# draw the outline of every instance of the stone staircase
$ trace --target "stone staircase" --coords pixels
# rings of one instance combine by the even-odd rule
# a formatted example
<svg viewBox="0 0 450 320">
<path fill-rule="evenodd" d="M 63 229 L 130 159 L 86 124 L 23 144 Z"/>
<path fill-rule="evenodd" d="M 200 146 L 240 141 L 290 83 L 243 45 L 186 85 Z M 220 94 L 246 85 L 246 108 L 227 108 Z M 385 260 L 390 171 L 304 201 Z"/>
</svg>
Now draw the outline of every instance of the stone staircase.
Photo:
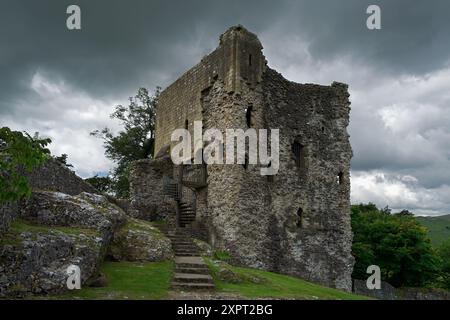
<svg viewBox="0 0 450 320">
<path fill-rule="evenodd" d="M 214 289 L 214 283 L 207 266 L 200 254 L 197 247 L 193 242 L 190 235 L 182 228 L 176 228 L 172 229 L 167 227 L 161 227 L 161 229 L 171 241 L 175 256 L 175 273 L 172 282 L 172 289 L 193 290 L 204 289 L 202 290 Z"/>
<path fill-rule="evenodd" d="M 189 225 L 194 221 L 195 221 L 195 209 L 189 204 L 184 202 L 180 202 L 179 205 L 179 212 L 180 216 L 179 217 L 180 221 L 179 222 L 181 227 L 185 227 Z"/>
</svg>

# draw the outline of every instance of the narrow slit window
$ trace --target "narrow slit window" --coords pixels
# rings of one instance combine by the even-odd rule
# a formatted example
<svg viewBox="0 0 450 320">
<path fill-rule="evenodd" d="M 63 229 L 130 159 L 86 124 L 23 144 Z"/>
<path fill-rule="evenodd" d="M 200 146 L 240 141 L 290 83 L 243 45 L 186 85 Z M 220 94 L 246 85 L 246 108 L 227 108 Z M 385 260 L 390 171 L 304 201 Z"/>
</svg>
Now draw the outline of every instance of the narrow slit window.
<svg viewBox="0 0 450 320">
<path fill-rule="evenodd" d="M 274 180 L 274 179 L 273 175 L 267 175 L 267 181 L 269 182 L 273 182 Z M 267 166 L 267 168 L 270 168 L 271 166 L 271 160 Z"/>
<path fill-rule="evenodd" d="M 298 220 L 297 221 L 297 227 L 300 228 L 303 226 L 303 209 L 300 207 L 297 212 L 297 216 Z"/>
<path fill-rule="evenodd" d="M 249 66 L 252 66 L 252 54 L 249 54 Z"/>
<path fill-rule="evenodd" d="M 294 154 L 297 167 L 302 168 L 306 167 L 305 166 L 305 149 L 303 145 L 298 142 L 294 142 L 294 143 L 292 146 L 292 150 Z"/>
<path fill-rule="evenodd" d="M 248 160 L 248 156 L 246 153 L 244 162 L 243 167 L 246 171 L 248 169 L 249 159 Z"/>
<path fill-rule="evenodd" d="M 337 177 L 337 181 L 340 186 L 343 182 L 344 177 L 343 172 L 339 172 Z"/>
<path fill-rule="evenodd" d="M 246 110 L 246 121 L 247 127 L 251 127 L 252 118 L 252 114 L 253 106 L 249 106 Z"/>
<path fill-rule="evenodd" d="M 189 122 L 186 118 L 185 123 L 185 128 L 187 131 L 189 124 Z"/>
</svg>

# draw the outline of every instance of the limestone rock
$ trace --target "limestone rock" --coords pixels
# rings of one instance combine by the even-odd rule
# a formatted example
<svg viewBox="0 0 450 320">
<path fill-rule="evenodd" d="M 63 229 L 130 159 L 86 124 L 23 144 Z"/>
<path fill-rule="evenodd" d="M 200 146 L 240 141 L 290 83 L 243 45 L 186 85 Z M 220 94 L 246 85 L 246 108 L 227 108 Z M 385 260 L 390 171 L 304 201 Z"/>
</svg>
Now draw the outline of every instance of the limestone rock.
<svg viewBox="0 0 450 320">
<path fill-rule="evenodd" d="M 32 196 L 21 204 L 19 208 L 19 219 L 12 223 L 11 227 L 0 239 L 0 270 L 2 270 L 0 280 L 0 297 L 10 297 L 23 296 L 31 294 L 56 294 L 67 290 L 66 282 L 68 277 L 67 267 L 73 264 L 80 268 L 82 286 L 90 278 L 98 272 L 99 266 L 104 257 L 115 230 L 125 223 L 126 217 L 122 210 L 109 202 L 103 196 L 86 193 L 74 196 L 56 192 L 42 191 L 35 191 Z"/>
<path fill-rule="evenodd" d="M 174 255 L 172 249 L 170 240 L 161 233 L 156 227 L 152 226 L 149 222 L 132 218 L 129 219 L 126 224 L 114 234 L 111 245 L 108 251 L 108 256 L 112 259 L 118 261 L 146 261 L 150 262 L 161 261 L 172 259 Z"/>
<path fill-rule="evenodd" d="M 126 216 L 120 208 L 110 203 L 104 196 L 86 193 L 82 193 L 77 196 L 72 196 L 58 192 L 40 191 L 35 191 L 28 200 L 24 202 L 20 209 L 20 216 L 24 219 L 41 225 L 52 226 L 82 227 L 93 228 L 102 233 L 102 237 L 108 241 L 112 235 L 113 230 L 117 228 L 126 221 Z"/>
<path fill-rule="evenodd" d="M 102 239 L 95 233 L 85 234 L 75 229 L 70 233 L 41 228 L 37 231 L 16 233 L 15 228 L 18 222 L 15 222 L 6 236 L 0 242 L 0 267 L 2 275 L 0 279 L 0 297 L 17 297 L 35 294 L 59 293 L 67 290 L 66 281 L 68 277 L 67 270 L 69 265 L 77 265 L 81 271 L 81 282 L 84 283 L 96 270 L 103 257 L 103 246 Z M 20 229 L 28 226 L 21 223 Z"/>
</svg>

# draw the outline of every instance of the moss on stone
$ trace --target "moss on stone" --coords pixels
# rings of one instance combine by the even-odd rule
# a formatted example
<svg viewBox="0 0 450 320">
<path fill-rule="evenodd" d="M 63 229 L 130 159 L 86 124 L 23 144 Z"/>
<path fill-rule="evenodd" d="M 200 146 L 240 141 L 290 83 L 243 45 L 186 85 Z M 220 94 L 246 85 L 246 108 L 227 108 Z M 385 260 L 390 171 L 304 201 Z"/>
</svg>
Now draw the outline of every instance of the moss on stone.
<svg viewBox="0 0 450 320">
<path fill-rule="evenodd" d="M 20 219 L 16 219 L 11 225 L 9 229 L 0 239 L 0 245 L 20 245 L 22 241 L 21 233 L 26 232 L 31 234 L 34 240 L 38 233 L 60 232 L 69 235 L 73 235 L 78 236 L 81 234 L 91 237 L 97 237 L 100 235 L 96 230 L 92 229 L 74 227 L 52 226 L 38 225 L 26 220 Z"/>
</svg>

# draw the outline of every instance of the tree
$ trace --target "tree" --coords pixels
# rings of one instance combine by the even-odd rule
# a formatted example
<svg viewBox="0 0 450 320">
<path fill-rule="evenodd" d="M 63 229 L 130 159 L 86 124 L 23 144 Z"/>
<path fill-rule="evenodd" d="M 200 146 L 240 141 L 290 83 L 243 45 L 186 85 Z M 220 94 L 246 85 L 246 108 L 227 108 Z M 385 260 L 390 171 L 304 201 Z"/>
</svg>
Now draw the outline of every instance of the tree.
<svg viewBox="0 0 450 320">
<path fill-rule="evenodd" d="M 352 226 L 354 237 L 352 251 L 356 261 L 353 274 L 354 278 L 363 279 L 367 278 L 366 269 L 369 265 L 377 265 L 381 268 L 382 279 L 397 287 L 406 286 L 424 286 L 434 282 L 439 272 L 439 260 L 432 247 L 425 228 L 420 225 L 412 215 L 404 211 L 398 214 L 391 214 L 388 209 L 379 210 L 371 205 L 357 205 L 352 207 Z"/>
<path fill-rule="evenodd" d="M 13 202 L 30 195 L 31 191 L 26 177 L 23 173 L 31 172 L 34 167 L 42 164 L 50 155 L 50 151 L 45 147 L 52 141 L 49 139 L 40 139 L 37 133 L 32 138 L 28 133 L 24 133 L 17 131 L 13 131 L 6 127 L 0 128 L 0 205 L 9 202 Z"/>
<path fill-rule="evenodd" d="M 63 166 L 65 166 L 67 168 L 73 168 L 73 165 L 68 163 L 67 162 L 68 155 L 66 154 L 62 154 L 59 156 L 55 156 L 54 159 Z"/>
<path fill-rule="evenodd" d="M 119 119 L 123 126 L 123 130 L 116 135 L 107 127 L 91 132 L 91 135 L 96 136 L 104 140 L 105 153 L 108 158 L 114 161 L 117 165 L 112 171 L 112 189 L 117 197 L 125 198 L 129 196 L 129 182 L 128 178 L 129 172 L 129 165 L 136 160 L 152 157 L 154 151 L 155 131 L 155 110 L 160 88 L 157 88 L 154 95 L 150 96 L 148 90 L 144 88 L 140 88 L 134 97 L 130 97 L 128 106 L 119 105 L 115 107 L 115 111 L 111 114 L 111 118 Z"/>
<path fill-rule="evenodd" d="M 448 239 L 442 243 L 438 249 L 438 253 L 441 260 L 441 267 L 439 281 L 440 286 L 448 290 L 450 290 L 450 238 Z"/>
<path fill-rule="evenodd" d="M 97 174 L 93 177 L 85 179 L 85 181 L 92 185 L 95 188 L 99 191 L 107 194 L 111 192 L 112 181 L 110 177 L 107 176 L 103 177 L 99 177 Z"/>
</svg>

